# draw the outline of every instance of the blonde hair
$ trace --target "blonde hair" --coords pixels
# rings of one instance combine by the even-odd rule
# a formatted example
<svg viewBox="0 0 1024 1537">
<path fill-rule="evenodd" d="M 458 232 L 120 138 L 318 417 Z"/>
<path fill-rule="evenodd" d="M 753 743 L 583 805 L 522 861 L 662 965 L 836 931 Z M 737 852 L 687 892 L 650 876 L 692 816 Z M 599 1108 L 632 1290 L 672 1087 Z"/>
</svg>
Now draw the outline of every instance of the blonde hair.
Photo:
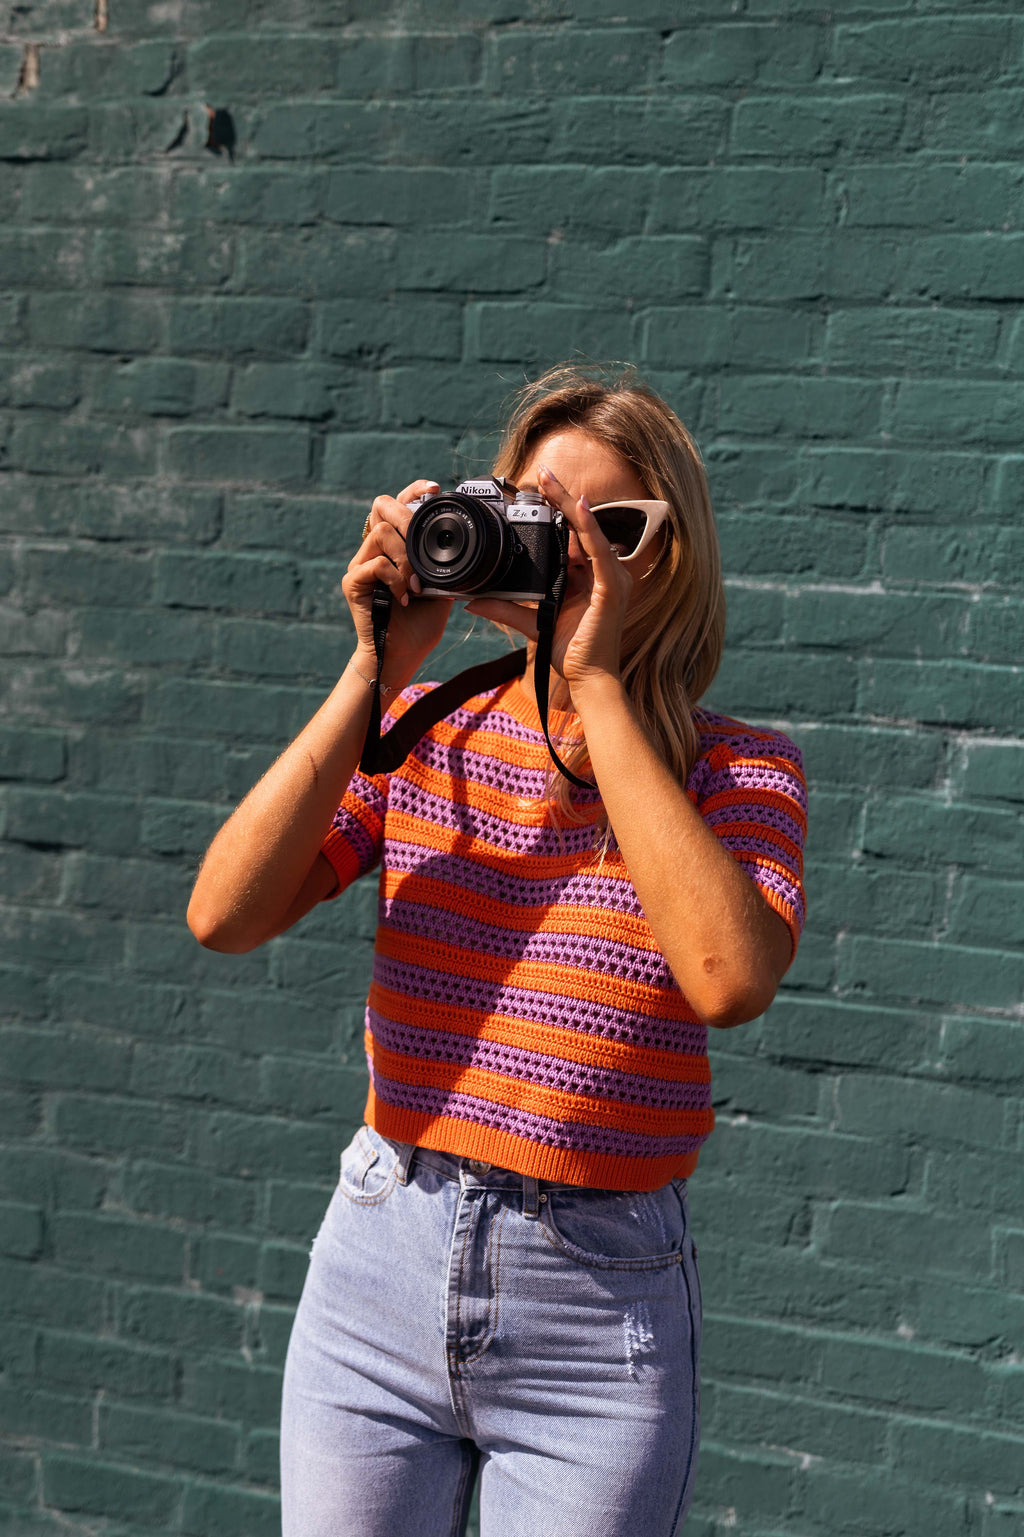
<svg viewBox="0 0 1024 1537">
<path fill-rule="evenodd" d="M 685 782 L 698 748 L 697 702 L 713 681 L 721 659 L 725 630 L 725 604 L 719 544 L 705 471 L 699 452 L 682 421 L 630 366 L 604 367 L 566 363 L 553 367 L 518 393 L 502 437 L 494 469 L 514 482 L 540 442 L 554 432 L 577 428 L 614 450 L 635 470 L 648 496 L 669 502 L 670 511 L 664 548 L 627 618 L 622 643 L 622 678 L 643 728 L 681 784 Z M 546 800 L 571 823 L 583 819 L 573 806 L 570 782 L 553 769 Z M 573 772 L 584 777 L 590 765 L 581 731 L 561 739 L 560 754 Z"/>
</svg>

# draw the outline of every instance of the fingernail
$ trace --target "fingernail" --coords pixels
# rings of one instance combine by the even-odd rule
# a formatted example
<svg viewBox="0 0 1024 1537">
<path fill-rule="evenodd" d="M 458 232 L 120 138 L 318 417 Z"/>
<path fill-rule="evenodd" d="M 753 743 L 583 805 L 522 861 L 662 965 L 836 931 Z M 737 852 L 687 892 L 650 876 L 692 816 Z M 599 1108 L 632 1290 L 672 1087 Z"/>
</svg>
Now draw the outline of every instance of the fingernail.
<svg viewBox="0 0 1024 1537">
<path fill-rule="evenodd" d="M 401 595 L 401 606 L 408 606 L 409 601 L 409 597 L 407 592 Z"/>
<path fill-rule="evenodd" d="M 420 593 L 422 589 L 422 584 L 417 574 L 413 573 L 410 578 L 410 589 L 415 593 Z"/>
<path fill-rule="evenodd" d="M 587 512 L 590 513 L 591 507 L 588 498 L 583 494 L 579 499 L 580 503 Z"/>
<path fill-rule="evenodd" d="M 550 478 L 554 478 L 553 473 L 547 466 L 541 465 L 539 468 L 539 473 Z"/>
</svg>

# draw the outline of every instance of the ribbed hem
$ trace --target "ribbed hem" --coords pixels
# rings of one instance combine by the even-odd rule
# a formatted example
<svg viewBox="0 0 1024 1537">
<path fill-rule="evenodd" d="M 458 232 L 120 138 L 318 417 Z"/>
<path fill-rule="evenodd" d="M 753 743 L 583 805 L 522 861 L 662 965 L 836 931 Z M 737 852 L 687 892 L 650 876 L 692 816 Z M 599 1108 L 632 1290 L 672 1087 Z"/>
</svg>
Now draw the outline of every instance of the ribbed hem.
<svg viewBox="0 0 1024 1537">
<path fill-rule="evenodd" d="M 394 1106 L 379 1099 L 370 1085 L 364 1119 L 382 1136 L 446 1153 L 476 1159 L 537 1178 L 603 1189 L 646 1190 L 658 1189 L 674 1178 L 688 1178 L 698 1164 L 699 1148 L 687 1154 L 647 1158 L 618 1156 L 543 1146 L 502 1131 L 469 1122 Z"/>
<path fill-rule="evenodd" d="M 334 870 L 338 880 L 338 887 L 327 900 L 333 900 L 356 879 L 361 873 L 358 857 L 340 829 L 332 827 L 323 841 L 320 851 L 327 859 Z"/>
</svg>

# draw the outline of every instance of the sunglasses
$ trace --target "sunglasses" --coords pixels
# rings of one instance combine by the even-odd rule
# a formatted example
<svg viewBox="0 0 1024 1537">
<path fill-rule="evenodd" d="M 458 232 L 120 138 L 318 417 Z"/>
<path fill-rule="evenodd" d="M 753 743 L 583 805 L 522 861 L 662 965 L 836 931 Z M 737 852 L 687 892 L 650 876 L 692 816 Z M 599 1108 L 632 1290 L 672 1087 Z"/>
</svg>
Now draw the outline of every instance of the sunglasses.
<svg viewBox="0 0 1024 1537">
<path fill-rule="evenodd" d="M 631 563 L 639 558 L 650 546 L 669 514 L 669 503 L 658 500 L 609 502 L 592 506 L 591 511 L 601 530 L 623 563 Z"/>
</svg>

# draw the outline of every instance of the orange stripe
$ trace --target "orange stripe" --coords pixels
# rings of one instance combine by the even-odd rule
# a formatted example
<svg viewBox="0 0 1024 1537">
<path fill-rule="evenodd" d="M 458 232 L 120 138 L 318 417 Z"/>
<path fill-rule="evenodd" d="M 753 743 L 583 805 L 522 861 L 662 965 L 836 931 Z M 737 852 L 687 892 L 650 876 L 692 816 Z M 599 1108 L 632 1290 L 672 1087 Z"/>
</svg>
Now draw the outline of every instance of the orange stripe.
<svg viewBox="0 0 1024 1537">
<path fill-rule="evenodd" d="M 456 728 L 443 719 L 431 731 L 430 736 L 441 745 L 472 751 L 528 770 L 545 772 L 551 763 L 545 741 L 534 742 L 512 739 L 482 725 Z M 577 739 L 571 737 L 566 746 Z M 557 747 L 559 740 L 553 735 Z"/>
<path fill-rule="evenodd" d="M 370 1085 L 364 1118 L 382 1135 L 395 1140 L 483 1161 L 540 1179 L 560 1181 L 593 1188 L 627 1190 L 655 1190 L 672 1179 L 689 1177 L 697 1166 L 699 1151 L 657 1157 L 605 1154 L 574 1149 L 545 1146 L 507 1132 L 451 1117 L 395 1106 L 380 1098 Z"/>
<path fill-rule="evenodd" d="M 758 804 L 771 806 L 780 809 L 806 831 L 806 814 L 796 800 L 782 791 L 770 788 L 753 789 L 739 787 L 733 789 L 722 791 L 708 797 L 701 803 L 701 810 L 705 813 L 725 806 Z"/>
<path fill-rule="evenodd" d="M 405 766 L 402 778 L 447 803 L 466 807 L 517 825 L 544 825 L 548 822 L 547 804 L 503 791 L 489 785 L 466 779 L 432 767 L 414 758 L 409 758 Z M 598 806 L 590 820 L 595 821 L 602 810 Z"/>
<path fill-rule="evenodd" d="M 622 1130 L 655 1136 L 702 1135 L 712 1128 L 711 1110 L 664 1110 L 552 1089 L 474 1067 L 419 1059 L 384 1049 L 367 1030 L 365 1034 L 366 1051 L 374 1067 L 388 1080 L 409 1085 L 426 1086 L 460 1093 L 564 1122 Z"/>
<path fill-rule="evenodd" d="M 749 837 L 775 844 L 791 858 L 792 868 L 800 869 L 802 861 L 802 851 L 799 846 L 778 829 L 759 822 L 746 822 L 739 821 L 718 823 L 712 829 L 719 838 L 732 837 Z"/>
<path fill-rule="evenodd" d="M 592 1001 L 666 1019 L 693 1022 L 690 1007 L 678 989 L 662 989 L 640 982 L 568 965 L 502 957 L 415 935 L 407 935 L 382 926 L 378 929 L 376 951 L 387 958 L 422 969 L 430 969 L 505 986 Z"/>
<path fill-rule="evenodd" d="M 510 853 L 458 828 L 440 826 L 406 812 L 391 810 L 388 815 L 388 834 L 391 841 L 405 842 L 463 858 L 469 857 L 489 868 L 508 873 Z M 580 873 L 580 854 L 569 852 L 549 855 L 515 854 L 515 872 L 518 877 L 529 879 L 547 879 Z M 602 878 L 630 880 L 624 862 L 616 851 L 610 851 L 600 872 Z M 594 873 L 597 874 L 597 858 L 595 854 Z"/>
<path fill-rule="evenodd" d="M 519 931 L 583 935 L 622 943 L 646 952 L 659 953 L 645 917 L 567 903 L 525 905 L 504 902 L 417 872 L 407 873 L 389 870 L 384 877 L 383 893 L 387 899 L 399 900 L 437 908 L 495 926 Z"/>
<path fill-rule="evenodd" d="M 543 1024 L 498 1013 L 484 1015 L 468 1007 L 432 1000 L 411 998 L 374 982 L 370 986 L 369 1007 L 393 1022 L 499 1043 L 568 1061 L 680 1083 L 710 1083 L 710 1066 L 705 1055 L 648 1048 L 588 1035 L 582 1032 Z"/>
<path fill-rule="evenodd" d="M 328 860 L 334 871 L 338 881 L 338 887 L 331 894 L 332 898 L 339 895 L 360 875 L 360 867 L 357 854 L 340 830 L 332 827 L 325 838 L 320 850 Z"/>
</svg>

